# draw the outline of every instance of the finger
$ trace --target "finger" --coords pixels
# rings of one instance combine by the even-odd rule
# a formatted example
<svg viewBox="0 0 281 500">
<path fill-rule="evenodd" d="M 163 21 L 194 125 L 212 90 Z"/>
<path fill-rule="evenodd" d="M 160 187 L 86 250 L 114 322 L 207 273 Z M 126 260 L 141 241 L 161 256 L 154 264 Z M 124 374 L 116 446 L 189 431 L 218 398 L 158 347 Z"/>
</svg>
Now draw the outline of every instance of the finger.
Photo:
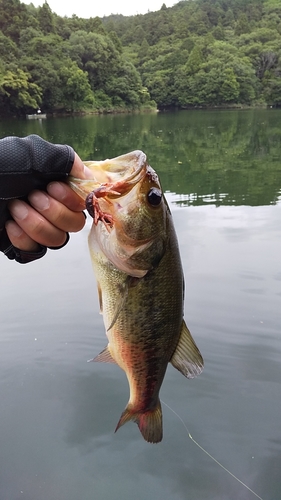
<svg viewBox="0 0 281 500">
<path fill-rule="evenodd" d="M 67 236 L 64 231 L 56 227 L 40 214 L 26 203 L 20 200 L 13 200 L 8 205 L 9 210 L 13 218 L 18 225 L 31 239 L 44 246 L 60 246 L 65 243 Z"/>
<path fill-rule="evenodd" d="M 35 252 L 39 249 L 39 245 L 27 235 L 15 221 L 7 221 L 5 225 L 7 234 L 13 246 L 19 249 L 24 251 Z"/>
<path fill-rule="evenodd" d="M 66 183 L 60 182 L 51 182 L 47 187 L 47 191 L 52 197 L 61 202 L 65 205 L 71 210 L 80 211 L 85 209 L 85 201 L 74 192 Z M 80 179 L 94 179 L 93 172 L 89 168 L 85 166 L 77 154 L 75 152 L 75 157 L 74 161 L 70 175 L 71 175 Z"/>
<path fill-rule="evenodd" d="M 62 203 L 72 211 L 81 211 L 85 209 L 85 202 L 66 184 L 62 182 L 51 182 L 47 187 L 47 191 L 49 195 L 58 201 Z"/>
<path fill-rule="evenodd" d="M 75 152 L 75 157 L 71 172 L 69 173 L 74 177 L 76 177 L 80 179 L 93 179 L 94 177 L 93 173 L 89 168 L 85 166 L 79 156 Z"/>
<path fill-rule="evenodd" d="M 85 215 L 81 212 L 71 210 L 66 206 L 45 193 L 40 191 L 33 191 L 28 198 L 30 203 L 38 212 L 44 216 L 44 218 L 56 227 L 66 232 L 76 232 L 81 230 L 84 226 L 85 222 Z"/>
</svg>

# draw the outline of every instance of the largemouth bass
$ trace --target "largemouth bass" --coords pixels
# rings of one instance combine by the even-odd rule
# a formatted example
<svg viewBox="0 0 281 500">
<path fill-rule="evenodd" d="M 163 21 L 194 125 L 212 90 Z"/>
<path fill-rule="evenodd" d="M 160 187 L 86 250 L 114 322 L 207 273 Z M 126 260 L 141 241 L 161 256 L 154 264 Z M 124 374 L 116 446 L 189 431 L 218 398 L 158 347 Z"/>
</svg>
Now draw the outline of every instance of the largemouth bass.
<svg viewBox="0 0 281 500">
<path fill-rule="evenodd" d="M 97 281 L 100 306 L 108 339 L 108 346 L 92 361 L 115 362 L 125 371 L 130 387 L 130 396 L 129 401 L 118 422 L 116 430 L 130 420 L 136 422 L 145 440 L 154 443 L 160 442 L 162 438 L 162 414 L 159 392 L 169 362 L 189 379 L 201 373 L 203 366 L 203 359 L 183 319 L 184 280 L 177 239 L 170 210 L 166 201 L 156 172 L 148 165 L 145 154 L 139 150 L 119 157 L 99 162 L 84 162 L 92 170 L 95 179 L 91 180 L 70 179 L 70 185 L 86 202 L 87 209 L 94 219 L 89 236 L 89 247 L 94 270 Z"/>
</svg>

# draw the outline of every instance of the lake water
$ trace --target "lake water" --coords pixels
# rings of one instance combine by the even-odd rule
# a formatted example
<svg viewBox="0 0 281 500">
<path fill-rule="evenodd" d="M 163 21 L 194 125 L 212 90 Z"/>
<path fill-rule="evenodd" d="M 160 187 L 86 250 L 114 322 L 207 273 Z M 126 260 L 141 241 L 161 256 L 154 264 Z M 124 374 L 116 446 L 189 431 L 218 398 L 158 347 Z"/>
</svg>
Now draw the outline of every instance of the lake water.
<svg viewBox="0 0 281 500">
<path fill-rule="evenodd" d="M 159 174 L 171 208 L 179 240 L 186 283 L 185 319 L 204 357 L 205 369 L 197 379 L 188 380 L 169 366 L 161 391 L 161 397 L 183 420 L 196 441 L 264 500 L 279 500 L 281 496 L 281 265 L 281 110 L 251 110 L 247 111 L 205 111 L 129 116 L 109 116 L 0 122 L 0 136 L 36 133 L 51 141 L 71 144 L 83 159 L 103 159 L 141 148 Z M 49 251 L 42 260 L 22 266 L 0 255 L 1 290 L 0 363 L 0 500 L 147 500 L 254 500 L 255 496 L 215 463 L 192 442 L 180 420 L 164 405 L 164 437 L 162 443 L 153 446 L 143 440 L 136 425 L 129 423 L 114 434 L 114 429 L 128 400 L 129 390 L 125 375 L 116 365 L 85 362 L 100 352 L 106 343 L 102 318 L 99 314 L 95 281 L 87 248 L 88 221 L 86 226 L 62 251 Z"/>
</svg>

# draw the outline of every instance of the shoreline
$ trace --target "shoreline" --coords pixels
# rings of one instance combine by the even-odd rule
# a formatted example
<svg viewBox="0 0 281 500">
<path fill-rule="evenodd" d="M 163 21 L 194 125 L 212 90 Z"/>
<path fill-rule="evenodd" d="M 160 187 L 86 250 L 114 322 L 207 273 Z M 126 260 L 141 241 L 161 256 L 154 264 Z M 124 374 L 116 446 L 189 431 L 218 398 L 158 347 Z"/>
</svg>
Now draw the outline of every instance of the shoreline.
<svg viewBox="0 0 281 500">
<path fill-rule="evenodd" d="M 181 107 L 157 108 L 149 108 L 130 110 L 113 109 L 111 110 L 94 110 L 67 112 L 61 112 L 57 111 L 53 112 L 47 112 L 43 114 L 44 118 L 51 118 L 85 116 L 89 116 L 93 115 L 98 116 L 115 115 L 145 114 L 151 114 L 172 112 L 185 111 L 207 111 L 226 110 L 230 111 L 235 110 L 264 109 L 278 109 L 279 106 L 270 105 L 262 103 L 264 104 L 247 105 L 243 104 L 222 105 L 208 106 L 201 105 Z M 31 114 L 18 115 L 12 114 L 5 114 L 0 117 L 0 119 L 23 119 L 27 120 Z M 39 114 L 38 118 L 40 118 Z"/>
</svg>

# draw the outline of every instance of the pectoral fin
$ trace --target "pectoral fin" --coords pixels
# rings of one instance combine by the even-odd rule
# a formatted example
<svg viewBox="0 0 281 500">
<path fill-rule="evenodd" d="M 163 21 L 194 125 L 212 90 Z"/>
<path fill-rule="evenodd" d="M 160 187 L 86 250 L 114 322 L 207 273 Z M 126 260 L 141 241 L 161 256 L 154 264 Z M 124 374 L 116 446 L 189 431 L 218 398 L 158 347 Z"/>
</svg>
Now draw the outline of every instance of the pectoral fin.
<svg viewBox="0 0 281 500">
<path fill-rule="evenodd" d="M 182 323 L 181 335 L 178 344 L 174 353 L 170 361 L 172 365 L 188 378 L 193 378 L 201 373 L 204 365 L 204 362 L 200 352 L 195 343 L 186 325 L 184 319 Z"/>
<path fill-rule="evenodd" d="M 95 358 L 88 360 L 88 362 L 103 362 L 112 363 L 116 363 L 111 354 L 109 349 L 108 344 L 104 349 L 104 350 L 99 353 Z"/>
</svg>

